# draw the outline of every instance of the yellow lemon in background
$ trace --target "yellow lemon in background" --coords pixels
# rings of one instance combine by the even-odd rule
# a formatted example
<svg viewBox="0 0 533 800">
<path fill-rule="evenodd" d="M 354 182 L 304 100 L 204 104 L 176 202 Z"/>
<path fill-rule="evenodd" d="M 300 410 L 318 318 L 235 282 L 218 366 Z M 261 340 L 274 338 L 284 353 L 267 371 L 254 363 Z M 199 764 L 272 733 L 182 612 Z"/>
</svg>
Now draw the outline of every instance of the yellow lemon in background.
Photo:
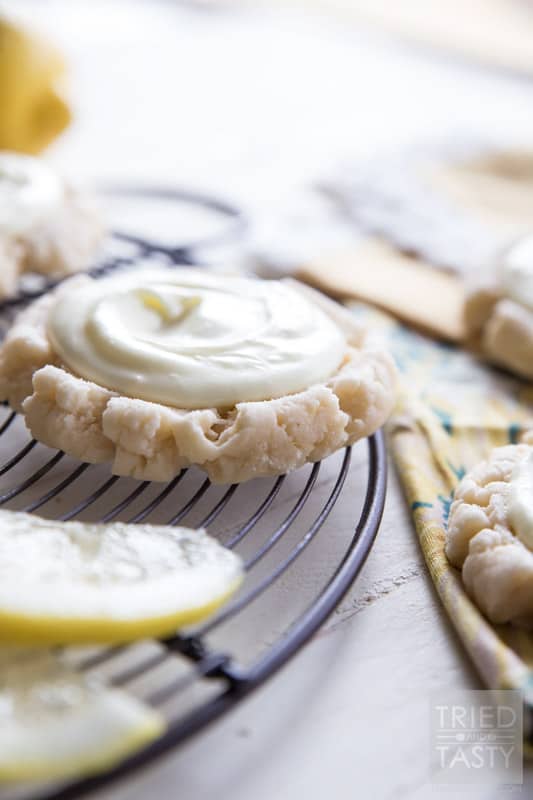
<svg viewBox="0 0 533 800">
<path fill-rule="evenodd" d="M 39 152 L 67 127 L 71 118 L 70 110 L 62 96 L 62 83 L 65 72 L 65 65 L 59 53 L 46 42 L 22 30 L 0 17 L 0 149 L 17 151 L 34 154 Z"/>
</svg>

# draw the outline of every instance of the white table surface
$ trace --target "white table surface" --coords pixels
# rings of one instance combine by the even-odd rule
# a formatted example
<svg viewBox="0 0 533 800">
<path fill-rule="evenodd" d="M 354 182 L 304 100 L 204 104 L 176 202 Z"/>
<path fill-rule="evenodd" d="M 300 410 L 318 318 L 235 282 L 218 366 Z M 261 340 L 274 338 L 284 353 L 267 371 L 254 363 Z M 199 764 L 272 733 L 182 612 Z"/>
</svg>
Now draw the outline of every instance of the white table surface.
<svg viewBox="0 0 533 800">
<path fill-rule="evenodd" d="M 77 121 L 49 154 L 65 172 L 90 181 L 109 178 L 159 180 L 222 192 L 256 214 L 271 213 L 292 191 L 342 163 L 431 136 L 481 135 L 526 138 L 533 128 L 533 86 L 462 65 L 432 59 L 389 41 L 345 28 L 333 20 L 267 10 L 210 13 L 173 2 L 121 2 L 117 0 L 7 0 L 0 8 L 15 11 L 51 33 L 70 56 Z M 424 564 L 396 478 L 392 473 L 381 532 L 362 574 L 324 630 L 279 675 L 229 715 L 171 756 L 100 796 L 138 800 L 152 797 L 233 800 L 283 798 L 422 798 L 446 795 L 430 785 L 427 747 L 429 694 L 457 688 L 481 688 L 440 606 Z M 350 526 L 352 513 L 346 498 L 337 523 Z M 501 797 L 502 790 L 486 788 L 470 797 Z M 523 797 L 533 788 L 533 772 L 526 768 Z"/>
</svg>

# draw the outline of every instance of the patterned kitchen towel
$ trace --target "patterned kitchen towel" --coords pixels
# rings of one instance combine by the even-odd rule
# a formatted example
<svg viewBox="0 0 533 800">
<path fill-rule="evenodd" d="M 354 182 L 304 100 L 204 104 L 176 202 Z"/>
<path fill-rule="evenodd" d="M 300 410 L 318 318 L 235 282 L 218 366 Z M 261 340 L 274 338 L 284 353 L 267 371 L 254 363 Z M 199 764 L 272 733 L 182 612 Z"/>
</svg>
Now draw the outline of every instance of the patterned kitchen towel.
<svg viewBox="0 0 533 800">
<path fill-rule="evenodd" d="M 395 358 L 402 377 L 399 404 L 388 425 L 389 441 L 423 552 L 436 589 L 463 643 L 486 685 L 491 688 L 521 688 L 526 694 L 526 700 L 533 706 L 533 633 L 508 625 L 496 626 L 489 623 L 466 594 L 459 572 L 448 563 L 444 550 L 447 519 L 455 488 L 465 472 L 488 455 L 492 448 L 519 441 L 522 430 L 533 426 L 533 388 L 481 364 L 472 356 L 457 348 L 437 343 L 410 330 L 386 315 L 359 305 L 354 307 L 357 314 L 368 316 L 376 336 L 385 340 Z"/>
</svg>

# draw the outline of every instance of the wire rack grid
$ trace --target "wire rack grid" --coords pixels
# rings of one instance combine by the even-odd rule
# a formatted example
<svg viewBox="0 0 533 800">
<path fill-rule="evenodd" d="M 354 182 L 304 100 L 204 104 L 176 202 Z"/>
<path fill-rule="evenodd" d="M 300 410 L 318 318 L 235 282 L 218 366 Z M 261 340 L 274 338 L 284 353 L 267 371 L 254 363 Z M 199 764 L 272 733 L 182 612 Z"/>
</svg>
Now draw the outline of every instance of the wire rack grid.
<svg viewBox="0 0 533 800">
<path fill-rule="evenodd" d="M 198 627 L 162 640 L 125 646 L 66 649 L 62 655 L 80 670 L 96 671 L 113 685 L 123 687 L 164 712 L 168 722 L 167 732 L 148 747 L 104 774 L 64 784 L 32 787 L 27 797 L 42 800 L 73 800 L 125 776 L 167 752 L 230 709 L 282 667 L 314 634 L 338 605 L 362 567 L 378 531 L 386 493 L 386 453 L 381 432 L 351 448 L 285 476 L 222 487 L 213 486 L 197 469 L 184 470 L 166 485 L 112 476 L 106 467 L 76 462 L 62 452 L 52 451 L 29 437 L 21 417 L 4 406 L 0 423 L 0 507 L 26 511 L 59 520 L 81 519 L 105 522 L 115 520 L 203 526 L 243 557 L 247 577 L 239 594 L 216 615 Z M 191 247 L 163 247 L 138 236 L 116 235 L 106 256 L 92 272 L 96 277 L 154 259 L 159 264 L 195 263 Z M 0 309 L 1 330 L 6 332 L 16 311 L 46 287 L 40 287 L 7 302 Z M 239 214 L 228 209 L 233 226 L 239 221 Z M 322 562 L 322 570 L 316 571 L 317 559 Z"/>
</svg>

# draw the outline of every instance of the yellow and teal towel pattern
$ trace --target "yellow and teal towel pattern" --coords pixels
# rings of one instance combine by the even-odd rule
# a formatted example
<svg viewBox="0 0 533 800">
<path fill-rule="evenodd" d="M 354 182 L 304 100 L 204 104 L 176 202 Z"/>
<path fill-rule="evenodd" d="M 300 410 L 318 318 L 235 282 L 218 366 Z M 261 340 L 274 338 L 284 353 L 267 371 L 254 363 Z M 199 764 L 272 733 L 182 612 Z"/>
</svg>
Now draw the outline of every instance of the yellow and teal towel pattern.
<svg viewBox="0 0 533 800">
<path fill-rule="evenodd" d="M 444 550 L 446 525 L 455 487 L 467 470 L 486 457 L 493 448 L 518 441 L 523 430 L 533 426 L 533 388 L 481 364 L 472 356 L 456 348 L 437 343 L 407 329 L 387 316 L 357 305 L 354 313 L 370 317 L 372 326 L 381 340 L 385 339 L 396 360 L 402 377 L 398 406 L 388 426 L 389 442 L 430 574 L 440 597 L 463 643 L 487 686 L 493 688 L 522 688 L 533 699 L 533 634 L 509 625 L 495 626 L 489 623 L 469 598 L 462 584 L 460 573 L 448 563 Z"/>
</svg>

